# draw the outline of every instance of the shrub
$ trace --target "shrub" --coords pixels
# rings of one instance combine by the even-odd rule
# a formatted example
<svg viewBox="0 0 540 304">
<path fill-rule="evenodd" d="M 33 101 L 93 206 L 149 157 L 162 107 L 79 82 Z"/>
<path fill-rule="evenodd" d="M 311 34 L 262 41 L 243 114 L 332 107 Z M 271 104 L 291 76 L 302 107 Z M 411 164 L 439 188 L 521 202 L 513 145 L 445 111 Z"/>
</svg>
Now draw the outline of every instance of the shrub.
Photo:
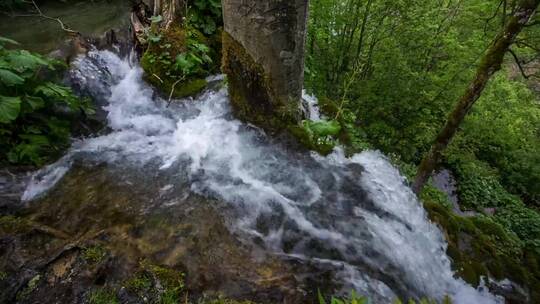
<svg viewBox="0 0 540 304">
<path fill-rule="evenodd" d="M 61 65 L 57 62 L 24 50 L 16 50 L 6 49 L 5 44 L 15 45 L 19 44 L 12 40 L 0 37 L 0 161 L 8 161 L 15 164 L 27 164 L 40 165 L 59 155 L 69 144 L 71 126 L 69 117 L 81 114 L 94 114 L 89 100 L 77 97 L 70 88 L 60 85 L 55 79 L 59 78 Z"/>
</svg>

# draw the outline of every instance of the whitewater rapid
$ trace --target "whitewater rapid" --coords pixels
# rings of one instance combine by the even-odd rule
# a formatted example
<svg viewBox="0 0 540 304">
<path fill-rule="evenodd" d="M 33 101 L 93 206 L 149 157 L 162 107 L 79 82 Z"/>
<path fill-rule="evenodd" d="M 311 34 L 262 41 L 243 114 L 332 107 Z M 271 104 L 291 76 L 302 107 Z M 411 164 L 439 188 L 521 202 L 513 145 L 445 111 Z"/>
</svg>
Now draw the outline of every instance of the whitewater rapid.
<svg viewBox="0 0 540 304">
<path fill-rule="evenodd" d="M 334 269 L 335 281 L 341 283 L 344 292 L 354 289 L 357 293 L 370 296 L 375 303 L 390 303 L 397 295 L 418 298 L 426 296 L 440 300 L 447 294 L 457 303 L 497 303 L 501 301 L 482 289 L 478 291 L 454 276 L 446 252 L 446 243 L 440 230 L 428 220 L 425 211 L 396 168 L 380 152 L 368 151 L 347 158 L 339 148 L 326 158 L 313 153 L 292 152 L 265 136 L 261 130 L 234 119 L 230 109 L 226 88 L 207 91 L 197 98 L 173 102 L 170 107 L 143 81 L 141 68 L 135 63 L 107 51 L 93 51 L 77 60 L 69 73 L 79 90 L 89 92 L 102 100 L 111 132 L 106 135 L 74 142 L 68 154 L 56 163 L 36 173 L 22 197 L 27 202 L 46 194 L 69 170 L 74 159 L 98 158 L 102 161 L 133 166 L 155 164 L 155 170 L 187 170 L 193 192 L 224 201 L 232 208 L 231 228 L 239 237 L 276 255 L 310 262 Z M 316 100 L 309 99 L 311 115 L 320 115 L 314 107 Z"/>
</svg>

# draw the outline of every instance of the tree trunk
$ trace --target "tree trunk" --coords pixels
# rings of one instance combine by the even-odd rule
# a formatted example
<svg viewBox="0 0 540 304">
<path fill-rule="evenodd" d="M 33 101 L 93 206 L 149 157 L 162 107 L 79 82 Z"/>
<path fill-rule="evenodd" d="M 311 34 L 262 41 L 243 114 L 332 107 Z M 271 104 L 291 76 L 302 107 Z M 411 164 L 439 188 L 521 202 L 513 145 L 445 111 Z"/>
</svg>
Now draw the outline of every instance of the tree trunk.
<svg viewBox="0 0 540 304">
<path fill-rule="evenodd" d="M 477 70 L 475 77 L 466 90 L 453 111 L 450 115 L 444 127 L 437 137 L 430 150 L 420 164 L 413 187 L 414 190 L 418 195 L 432 173 L 435 167 L 440 160 L 443 152 L 450 142 L 473 105 L 480 96 L 482 92 L 492 75 L 500 69 L 505 55 L 511 45 L 535 12 L 540 3 L 540 0 L 520 0 L 512 16 L 508 19 L 506 24 L 502 31 L 498 34 L 494 41 L 485 54 Z"/>
</svg>

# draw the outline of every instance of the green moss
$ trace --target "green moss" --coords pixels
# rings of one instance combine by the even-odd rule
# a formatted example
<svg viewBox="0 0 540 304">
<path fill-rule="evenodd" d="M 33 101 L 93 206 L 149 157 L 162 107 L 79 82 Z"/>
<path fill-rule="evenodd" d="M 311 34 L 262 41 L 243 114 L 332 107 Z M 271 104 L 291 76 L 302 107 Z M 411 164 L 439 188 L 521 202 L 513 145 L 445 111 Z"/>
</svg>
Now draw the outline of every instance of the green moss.
<svg viewBox="0 0 540 304">
<path fill-rule="evenodd" d="M 37 274 L 39 275 L 34 276 L 27 284 L 25 288 L 17 293 L 16 297 L 19 301 L 24 299 L 28 297 L 37 287 L 41 279 L 41 275 Z"/>
<path fill-rule="evenodd" d="M 518 237 L 496 221 L 494 217 L 482 215 L 471 217 L 463 217 L 455 215 L 452 211 L 437 203 L 431 202 L 424 202 L 425 207 L 432 221 L 438 224 L 446 234 L 448 243 L 447 253 L 452 259 L 454 268 L 457 274 L 470 284 L 477 285 L 482 276 L 489 276 L 499 280 L 506 278 L 528 287 L 535 303 L 540 300 L 540 293 L 534 291 L 534 286 L 539 283 L 540 276 L 538 255 L 533 251 L 527 251 Z"/>
<path fill-rule="evenodd" d="M 10 215 L 0 216 L 0 233 L 5 234 L 12 234 L 25 233 L 30 230 L 32 226 L 30 222 L 25 219 L 18 217 Z"/>
<path fill-rule="evenodd" d="M 333 151 L 335 144 L 331 142 L 319 141 L 313 138 L 313 136 L 304 127 L 297 125 L 289 125 L 287 130 L 288 130 L 290 134 L 294 136 L 302 145 L 308 149 L 313 150 L 323 155 L 327 155 Z"/>
<path fill-rule="evenodd" d="M 180 300 L 183 293 L 185 292 L 184 285 L 183 273 L 169 268 L 152 264 L 147 261 L 142 261 L 140 264 L 141 269 L 131 278 L 125 283 L 128 290 L 136 294 L 140 297 L 150 297 L 163 304 L 174 303 L 178 303 Z"/>
<path fill-rule="evenodd" d="M 7 272 L 4 271 L 0 271 L 0 281 L 4 281 L 3 280 L 7 279 L 8 275 Z"/>
<path fill-rule="evenodd" d="M 93 264 L 97 264 L 103 261 L 107 254 L 107 251 L 100 245 L 92 245 L 94 246 L 85 247 L 83 250 L 83 257 L 88 263 Z"/>
<path fill-rule="evenodd" d="M 255 304 L 254 302 L 248 301 L 241 301 L 223 298 L 219 298 L 217 299 L 203 299 L 198 303 L 203 304 Z"/>
<path fill-rule="evenodd" d="M 261 65 L 257 63 L 246 51 L 242 45 L 228 34 L 224 31 L 223 36 L 223 48 L 222 69 L 228 76 L 229 91 L 232 106 L 236 116 L 242 120 L 250 122 L 270 132 L 275 132 L 286 131 L 289 126 L 298 124 L 299 109 L 298 104 L 286 100 L 282 100 L 272 91 L 273 86 L 269 76 Z"/>
<path fill-rule="evenodd" d="M 107 289 L 99 289 L 94 291 L 89 294 L 89 298 L 88 300 L 90 304 L 119 304 L 119 302 L 115 292 L 112 291 Z"/>
<path fill-rule="evenodd" d="M 146 291 L 152 287 L 152 280 L 150 274 L 149 274 L 145 272 L 140 272 L 136 274 L 126 282 L 126 287 L 130 290 L 136 293 L 141 293 Z"/>
<path fill-rule="evenodd" d="M 184 289 L 184 281 L 183 277 L 184 277 L 183 273 L 175 270 L 159 266 L 153 265 L 147 266 L 151 272 L 155 275 L 160 282 L 164 288 L 178 292 Z"/>
</svg>

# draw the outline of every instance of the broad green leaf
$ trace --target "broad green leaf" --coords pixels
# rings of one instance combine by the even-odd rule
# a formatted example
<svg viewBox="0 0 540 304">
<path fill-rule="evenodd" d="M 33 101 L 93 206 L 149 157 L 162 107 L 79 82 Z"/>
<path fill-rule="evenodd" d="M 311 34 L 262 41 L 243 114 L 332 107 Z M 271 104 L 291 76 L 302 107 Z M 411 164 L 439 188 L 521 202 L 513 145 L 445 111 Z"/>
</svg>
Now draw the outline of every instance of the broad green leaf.
<svg viewBox="0 0 540 304">
<path fill-rule="evenodd" d="M 8 70 L 4 69 L 0 69 L 0 82 L 7 86 L 12 86 L 19 85 L 24 83 L 24 79 L 22 78 L 18 75 Z"/>
<path fill-rule="evenodd" d="M 18 97 L 9 97 L 0 95 L 0 123 L 9 123 L 15 120 L 18 116 L 20 112 L 21 103 L 21 99 Z"/>
<path fill-rule="evenodd" d="M 9 52 L 6 57 L 6 59 L 11 65 L 15 69 L 19 71 L 30 70 L 34 70 L 41 66 L 50 66 L 50 63 L 46 60 L 37 55 L 31 53 L 25 50 L 14 52 Z"/>
<path fill-rule="evenodd" d="M 48 82 L 35 88 L 34 92 L 36 93 L 40 93 L 47 97 L 60 99 L 65 98 L 72 97 L 72 93 L 70 88 L 52 83 Z"/>
<path fill-rule="evenodd" d="M 341 130 L 341 126 L 340 125 L 337 121 L 332 120 L 330 121 L 305 121 L 303 122 L 305 127 L 311 131 L 316 137 L 333 136 L 337 135 Z"/>
</svg>

